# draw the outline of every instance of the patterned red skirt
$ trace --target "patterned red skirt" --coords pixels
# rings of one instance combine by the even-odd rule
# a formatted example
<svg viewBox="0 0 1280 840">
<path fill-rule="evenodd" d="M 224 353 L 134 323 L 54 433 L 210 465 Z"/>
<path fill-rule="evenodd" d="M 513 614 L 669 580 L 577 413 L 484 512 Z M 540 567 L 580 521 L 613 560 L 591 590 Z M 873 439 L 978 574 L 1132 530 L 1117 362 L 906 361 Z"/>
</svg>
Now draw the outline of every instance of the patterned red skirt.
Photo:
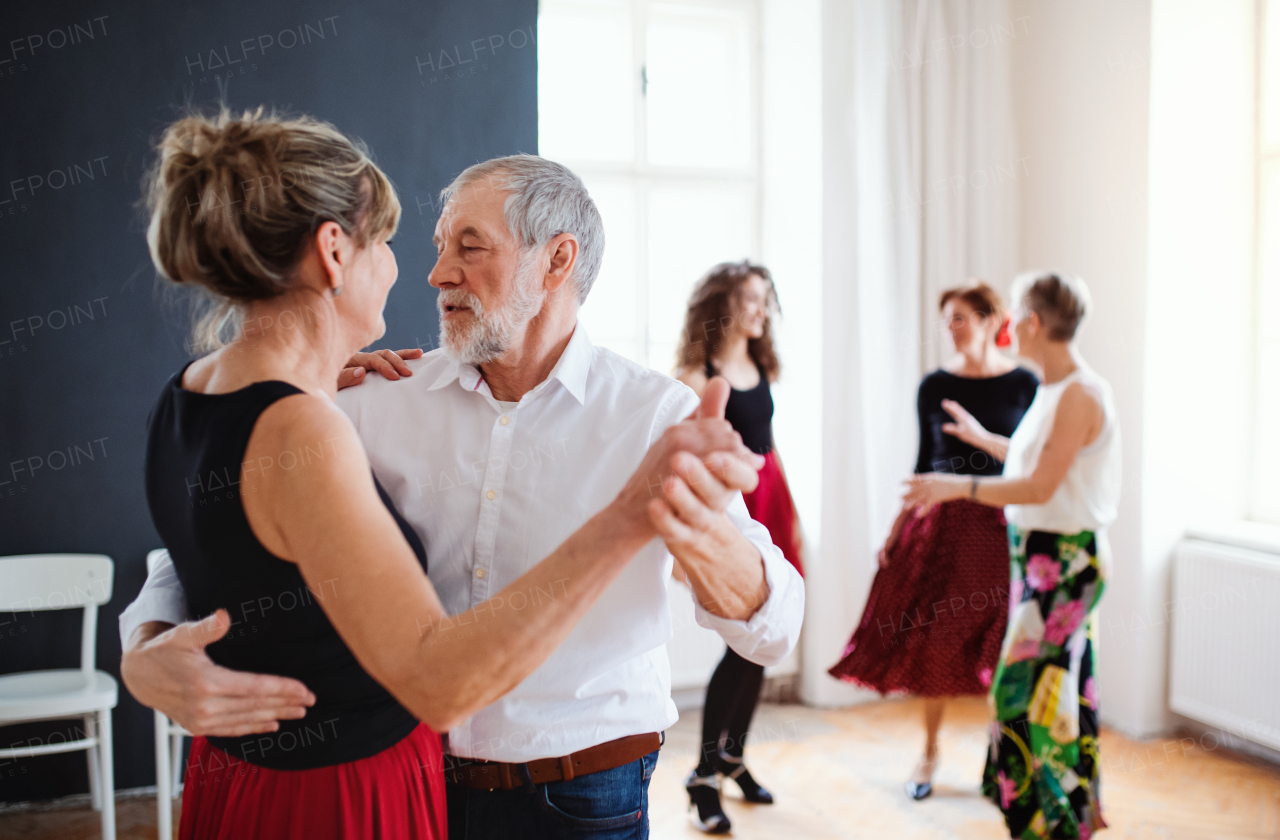
<svg viewBox="0 0 1280 840">
<path fill-rule="evenodd" d="M 244 762 L 209 744 L 203 736 L 194 738 L 185 776 L 179 833 L 181 840 L 360 840 L 446 840 L 446 809 L 441 739 L 423 723 L 399 743 L 365 759 L 301 771 L 275 770 Z"/>
<path fill-rule="evenodd" d="M 773 450 L 765 454 L 765 464 L 759 472 L 758 486 L 753 492 L 743 495 L 749 515 L 767 528 L 774 544 L 780 548 L 786 558 L 803 577 L 803 570 L 800 552 L 799 530 L 796 511 L 780 462 Z"/>
<path fill-rule="evenodd" d="M 877 572 L 859 625 L 845 649 L 843 659 L 828 671 L 832 676 L 884 693 L 906 693 L 929 697 L 985 693 L 990 685 L 1007 625 L 1010 562 L 1006 523 L 1001 510 L 964 499 L 941 503 L 922 518 L 909 518 L 889 555 L 887 566 Z"/>
</svg>

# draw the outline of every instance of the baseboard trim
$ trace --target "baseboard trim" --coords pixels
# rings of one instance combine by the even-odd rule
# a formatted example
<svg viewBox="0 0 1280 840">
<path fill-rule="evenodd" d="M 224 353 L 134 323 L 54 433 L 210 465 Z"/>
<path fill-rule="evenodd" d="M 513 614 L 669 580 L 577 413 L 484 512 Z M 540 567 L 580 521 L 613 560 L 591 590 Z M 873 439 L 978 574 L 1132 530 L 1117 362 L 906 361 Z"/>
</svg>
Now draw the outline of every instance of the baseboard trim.
<svg viewBox="0 0 1280 840">
<path fill-rule="evenodd" d="M 85 807 L 90 805 L 90 793 L 71 795 L 55 799 L 23 802 L 0 802 L 0 814 L 8 814 L 21 811 L 42 812 Z M 157 788 L 155 785 L 116 790 L 115 797 L 117 801 L 157 795 Z"/>
</svg>

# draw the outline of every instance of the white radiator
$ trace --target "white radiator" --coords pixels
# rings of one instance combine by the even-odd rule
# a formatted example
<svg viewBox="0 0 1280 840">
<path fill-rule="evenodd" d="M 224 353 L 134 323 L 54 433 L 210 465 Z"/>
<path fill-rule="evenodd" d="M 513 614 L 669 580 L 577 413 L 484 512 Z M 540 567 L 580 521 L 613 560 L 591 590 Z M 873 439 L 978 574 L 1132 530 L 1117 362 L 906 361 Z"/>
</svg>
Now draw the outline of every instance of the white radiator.
<svg viewBox="0 0 1280 840">
<path fill-rule="evenodd" d="M 1170 707 L 1177 713 L 1274 749 L 1280 749 L 1280 555 L 1196 539 L 1183 539 L 1175 549 L 1172 624 L 1170 682 Z"/>
</svg>

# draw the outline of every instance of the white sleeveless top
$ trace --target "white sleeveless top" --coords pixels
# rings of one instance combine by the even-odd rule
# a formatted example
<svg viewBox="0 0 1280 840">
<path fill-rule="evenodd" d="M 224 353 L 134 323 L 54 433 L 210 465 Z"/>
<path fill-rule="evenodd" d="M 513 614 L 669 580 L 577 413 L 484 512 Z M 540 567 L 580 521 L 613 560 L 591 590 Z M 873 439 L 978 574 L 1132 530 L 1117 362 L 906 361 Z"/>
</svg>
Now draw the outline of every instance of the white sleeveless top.
<svg viewBox="0 0 1280 840">
<path fill-rule="evenodd" d="M 1048 502 L 1040 505 L 1009 505 L 1004 508 L 1007 522 L 1024 529 L 1070 534 L 1086 531 L 1100 532 L 1116 519 L 1121 481 L 1121 458 L 1120 435 L 1110 385 L 1093 371 L 1083 366 L 1057 383 L 1040 385 L 1032 403 L 1011 437 L 1003 471 L 1004 477 L 1019 478 L 1030 476 L 1035 469 L 1042 450 L 1050 435 L 1061 396 L 1070 383 L 1079 381 L 1094 388 L 1101 395 L 1104 414 L 1104 427 L 1096 439 L 1080 450 L 1061 484 Z"/>
</svg>

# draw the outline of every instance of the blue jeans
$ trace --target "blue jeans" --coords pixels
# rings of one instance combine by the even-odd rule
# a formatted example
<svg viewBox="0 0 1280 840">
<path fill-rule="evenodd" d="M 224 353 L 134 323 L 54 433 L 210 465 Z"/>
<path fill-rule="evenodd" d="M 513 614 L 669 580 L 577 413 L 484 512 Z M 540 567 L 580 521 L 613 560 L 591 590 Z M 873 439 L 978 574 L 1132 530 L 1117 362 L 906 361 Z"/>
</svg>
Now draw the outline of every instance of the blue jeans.
<svg viewBox="0 0 1280 840">
<path fill-rule="evenodd" d="M 634 762 L 567 781 L 532 785 L 510 791 L 468 789 L 450 782 L 446 784 L 450 840 L 507 840 L 511 838 L 535 838 L 539 840 L 569 840 L 574 837 L 595 840 L 644 840 L 649 837 L 647 789 L 660 753 L 655 751 Z"/>
</svg>

